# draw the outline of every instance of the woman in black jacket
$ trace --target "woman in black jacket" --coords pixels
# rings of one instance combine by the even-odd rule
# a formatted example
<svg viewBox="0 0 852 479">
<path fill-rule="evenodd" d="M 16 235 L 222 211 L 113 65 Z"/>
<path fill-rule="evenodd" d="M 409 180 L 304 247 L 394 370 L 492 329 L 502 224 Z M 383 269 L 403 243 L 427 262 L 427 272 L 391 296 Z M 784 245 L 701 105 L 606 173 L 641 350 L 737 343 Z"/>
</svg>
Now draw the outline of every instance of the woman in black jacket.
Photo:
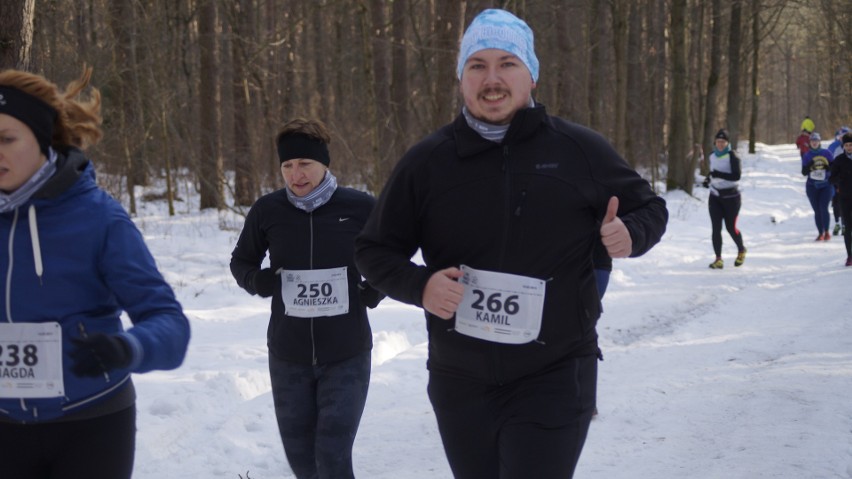
<svg viewBox="0 0 852 479">
<path fill-rule="evenodd" d="M 324 124 L 315 120 L 297 119 L 287 123 L 277 137 L 277 146 L 285 187 L 258 199 L 249 212 L 229 266 L 238 284 L 250 293 L 272 298 L 271 315 L 268 331 L 269 363 L 274 404 L 280 433 L 289 464 L 297 478 L 353 478 L 351 451 L 366 400 L 370 374 L 372 338 L 365 307 L 375 307 L 383 297 L 363 280 L 354 263 L 354 238 L 361 230 L 376 201 L 368 194 L 339 186 L 329 167 L 328 145 L 330 137 Z M 261 268 L 268 251 L 269 267 Z"/>
<path fill-rule="evenodd" d="M 845 266 L 852 266 L 852 228 L 850 228 L 852 217 L 852 132 L 846 132 L 841 139 L 842 142 L 843 152 L 836 156 L 830 166 L 830 181 L 834 187 L 839 200 L 840 211 L 841 213 L 843 227 L 843 235 L 847 256 Z"/>
</svg>

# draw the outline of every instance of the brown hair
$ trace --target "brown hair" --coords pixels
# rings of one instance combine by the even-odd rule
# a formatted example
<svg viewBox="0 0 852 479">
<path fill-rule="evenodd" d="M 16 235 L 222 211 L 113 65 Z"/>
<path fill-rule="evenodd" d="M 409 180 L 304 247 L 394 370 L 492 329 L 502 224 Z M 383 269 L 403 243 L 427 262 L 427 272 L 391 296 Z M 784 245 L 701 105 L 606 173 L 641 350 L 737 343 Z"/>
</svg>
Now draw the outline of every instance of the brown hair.
<svg viewBox="0 0 852 479">
<path fill-rule="evenodd" d="M 93 68 L 84 66 L 80 77 L 70 82 L 63 93 L 56 85 L 40 75 L 18 70 L 10 69 L 0 72 L 0 85 L 14 88 L 39 99 L 57 111 L 52 142 L 54 147 L 72 146 L 84 149 L 97 143 L 103 135 L 100 125 L 102 121 L 100 110 L 101 103 L 99 90 L 92 88 L 88 99 L 84 100 L 77 99 L 84 88 L 89 85 Z"/>
<path fill-rule="evenodd" d="M 282 136 L 296 134 L 300 134 L 320 141 L 325 144 L 329 144 L 331 140 L 330 135 L 326 126 L 322 121 L 303 118 L 299 117 L 289 121 L 283 126 L 276 137 L 276 144 Z"/>
</svg>

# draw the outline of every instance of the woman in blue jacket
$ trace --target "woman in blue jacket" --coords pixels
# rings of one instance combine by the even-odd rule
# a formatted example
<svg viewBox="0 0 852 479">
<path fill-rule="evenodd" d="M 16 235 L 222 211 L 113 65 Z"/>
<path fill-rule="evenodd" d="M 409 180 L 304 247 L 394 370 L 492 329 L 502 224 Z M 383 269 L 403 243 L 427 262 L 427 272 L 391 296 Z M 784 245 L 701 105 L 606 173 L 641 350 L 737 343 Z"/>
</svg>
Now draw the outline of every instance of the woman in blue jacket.
<svg viewBox="0 0 852 479">
<path fill-rule="evenodd" d="M 158 271 L 139 231 L 119 204 L 96 185 L 93 165 L 81 151 L 101 139 L 100 96 L 94 88 L 88 101 L 76 99 L 89 83 L 91 68 L 63 91 L 41 76 L 14 70 L 0 71 L 0 219 L 2 307 L 0 326 L 0 462 L 4 477 L 35 479 L 82 478 L 118 479 L 131 477 L 135 445 L 135 394 L 129 373 L 178 368 L 184 357 L 189 337 L 189 324 L 171 289 Z M 124 331 L 119 316 L 125 310 L 134 327 Z"/>
<path fill-rule="evenodd" d="M 832 237 L 829 230 L 830 222 L 829 205 L 834 194 L 834 190 L 830 182 L 830 167 L 833 157 L 827 149 L 821 147 L 821 136 L 815 132 L 810 135 L 809 151 L 802 158 L 802 175 L 807 177 L 806 186 L 806 193 L 815 214 L 815 223 L 819 234 L 815 241 L 828 241 Z"/>
</svg>

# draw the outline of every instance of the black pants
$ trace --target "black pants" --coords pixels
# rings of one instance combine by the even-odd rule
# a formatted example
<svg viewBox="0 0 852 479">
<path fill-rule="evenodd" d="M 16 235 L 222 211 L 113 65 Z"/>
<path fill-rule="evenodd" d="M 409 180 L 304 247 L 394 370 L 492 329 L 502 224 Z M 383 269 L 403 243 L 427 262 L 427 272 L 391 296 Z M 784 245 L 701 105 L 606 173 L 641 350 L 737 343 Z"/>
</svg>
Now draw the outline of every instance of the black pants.
<svg viewBox="0 0 852 479">
<path fill-rule="evenodd" d="M 847 257 L 852 258 L 852 198 L 848 197 L 841 197 L 839 203 L 839 207 L 842 219 L 844 244 L 846 249 Z"/>
<path fill-rule="evenodd" d="M 741 195 L 723 198 L 710 194 L 708 201 L 708 205 L 712 229 L 712 243 L 714 251 L 717 257 L 721 257 L 722 249 L 722 224 L 723 220 L 726 229 L 737 246 L 738 252 L 742 252 L 744 248 L 742 236 L 737 227 L 737 220 L 741 205 Z"/>
<path fill-rule="evenodd" d="M 0 476 L 19 479 L 129 479 L 132 473 L 135 449 L 136 421 L 136 409 L 132 406 L 121 411 L 104 416 L 83 420 L 38 424 L 16 424 L 0 423 Z"/>
<path fill-rule="evenodd" d="M 572 477 L 584 443 L 595 406 L 596 392 L 597 358 L 593 356 L 570 359 L 537 374 L 501 386 L 481 384 L 462 379 L 431 373 L 429 381 L 428 392 L 437 420 L 445 452 L 455 479 L 568 479 Z"/>
<path fill-rule="evenodd" d="M 352 450 L 367 397 L 371 366 L 371 352 L 367 350 L 347 360 L 315 366 L 290 363 L 269 355 L 272 393 L 279 430 L 287 459 L 295 476 L 300 479 L 345 479 L 354 477 L 352 462 Z"/>
</svg>

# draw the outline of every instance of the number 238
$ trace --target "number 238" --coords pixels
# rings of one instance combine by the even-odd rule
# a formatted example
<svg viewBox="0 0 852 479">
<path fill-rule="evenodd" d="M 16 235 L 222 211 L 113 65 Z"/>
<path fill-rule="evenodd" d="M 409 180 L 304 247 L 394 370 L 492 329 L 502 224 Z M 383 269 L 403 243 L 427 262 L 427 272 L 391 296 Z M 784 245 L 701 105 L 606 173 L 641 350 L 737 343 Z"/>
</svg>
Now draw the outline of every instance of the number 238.
<svg viewBox="0 0 852 479">
<path fill-rule="evenodd" d="M 23 350 L 16 344 L 9 344 L 4 349 L 2 345 L 0 345 L 0 361 L 3 365 L 13 367 L 18 366 L 22 361 L 25 366 L 33 366 L 38 363 L 38 359 L 37 355 L 38 349 L 35 345 L 30 344 L 24 345 Z M 23 357 L 21 357 L 21 352 L 23 352 Z"/>
</svg>

